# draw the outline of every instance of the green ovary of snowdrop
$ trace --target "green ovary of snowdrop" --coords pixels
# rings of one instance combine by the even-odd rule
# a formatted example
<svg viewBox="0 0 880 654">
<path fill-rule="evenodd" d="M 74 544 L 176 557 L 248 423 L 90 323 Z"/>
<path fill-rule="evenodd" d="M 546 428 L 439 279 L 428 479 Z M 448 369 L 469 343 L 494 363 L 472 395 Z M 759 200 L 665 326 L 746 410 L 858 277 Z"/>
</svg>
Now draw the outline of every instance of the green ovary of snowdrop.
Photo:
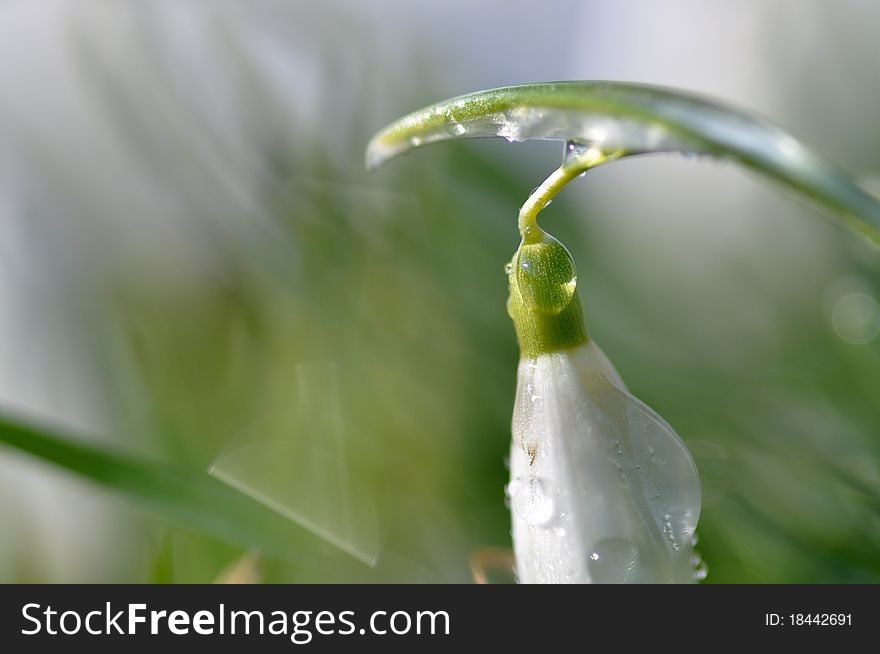
<svg viewBox="0 0 880 654">
<path fill-rule="evenodd" d="M 690 582 L 696 579 L 692 541 L 700 510 L 700 484 L 695 465 L 683 442 L 662 418 L 630 394 L 613 365 L 587 334 L 576 289 L 577 279 L 574 262 L 566 247 L 538 227 L 533 218 L 543 202 L 536 209 L 527 203 L 520 221 L 523 240 L 508 268 L 510 291 L 507 309 L 514 322 L 521 353 L 512 426 L 509 496 L 512 515 L 512 532 L 518 578 L 521 583 L 649 583 Z M 536 190 L 554 193 L 559 187 Z"/>
</svg>

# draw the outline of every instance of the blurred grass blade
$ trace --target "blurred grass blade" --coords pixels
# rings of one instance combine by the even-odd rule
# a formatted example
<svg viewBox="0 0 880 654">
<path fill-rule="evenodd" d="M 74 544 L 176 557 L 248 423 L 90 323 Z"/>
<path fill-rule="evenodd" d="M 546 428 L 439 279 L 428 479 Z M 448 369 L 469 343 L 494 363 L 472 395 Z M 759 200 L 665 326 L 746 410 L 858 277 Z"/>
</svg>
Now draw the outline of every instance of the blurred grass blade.
<svg viewBox="0 0 880 654">
<path fill-rule="evenodd" d="M 209 470 L 210 475 L 287 517 L 360 560 L 372 564 L 379 558 L 381 546 L 378 514 L 369 488 L 356 474 L 356 456 L 351 456 L 354 446 L 341 403 L 339 364 L 327 362 L 303 362 L 296 365 L 296 403 L 289 411 L 263 415 L 240 432 L 238 436 L 212 464 Z"/>
<path fill-rule="evenodd" d="M 206 532 L 223 539 L 304 565 L 327 565 L 329 545 L 325 541 L 256 501 L 205 474 L 187 472 L 162 464 L 139 460 L 5 417 L 0 415 L 0 442 L 11 446 L 131 497 L 163 516 L 183 526 Z"/>
<path fill-rule="evenodd" d="M 762 118 L 683 92 L 644 85 L 614 82 L 577 81 L 514 86 L 479 92 L 443 101 L 400 118 L 375 135 L 367 147 L 367 167 L 376 167 L 423 144 L 462 138 L 504 137 L 513 142 L 533 139 L 578 141 L 600 149 L 612 158 L 656 152 L 677 152 L 693 155 L 706 155 L 736 162 L 767 176 L 822 205 L 847 226 L 880 246 L 880 201 L 861 188 L 845 171 L 815 154 L 790 135 Z"/>
</svg>

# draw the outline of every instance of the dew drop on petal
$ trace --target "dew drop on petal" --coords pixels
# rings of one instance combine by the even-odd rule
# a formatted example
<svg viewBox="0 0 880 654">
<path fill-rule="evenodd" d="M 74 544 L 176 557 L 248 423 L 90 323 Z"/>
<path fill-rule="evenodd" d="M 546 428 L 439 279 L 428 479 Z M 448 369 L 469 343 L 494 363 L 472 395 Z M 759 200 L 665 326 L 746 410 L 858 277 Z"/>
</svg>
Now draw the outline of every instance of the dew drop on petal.
<svg viewBox="0 0 880 654">
<path fill-rule="evenodd" d="M 708 575 L 708 567 L 704 561 L 700 561 L 695 567 L 694 571 L 693 576 L 695 580 L 700 581 L 704 580 Z"/>
<path fill-rule="evenodd" d="M 505 508 L 510 509 L 512 508 L 512 495 L 516 487 L 515 482 L 511 482 L 506 484 L 504 488 L 504 502 Z"/>
<path fill-rule="evenodd" d="M 517 514 L 529 525 L 536 526 L 546 523 L 553 515 L 554 511 L 553 500 L 547 493 L 541 480 L 537 478 L 530 478 L 517 484 L 513 497 L 513 507 Z"/>
<path fill-rule="evenodd" d="M 587 562 L 592 583 L 632 583 L 639 567 L 639 554 L 638 547 L 629 540 L 621 538 L 608 538 L 597 542 L 593 547 Z"/>
</svg>

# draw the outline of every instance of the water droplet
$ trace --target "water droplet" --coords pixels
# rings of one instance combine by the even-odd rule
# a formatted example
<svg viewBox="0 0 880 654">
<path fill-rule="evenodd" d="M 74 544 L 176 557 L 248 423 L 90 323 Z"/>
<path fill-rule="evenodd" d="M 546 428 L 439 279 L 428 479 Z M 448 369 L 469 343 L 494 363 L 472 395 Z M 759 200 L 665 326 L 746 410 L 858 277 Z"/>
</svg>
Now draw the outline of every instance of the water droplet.
<svg viewBox="0 0 880 654">
<path fill-rule="evenodd" d="M 513 491 L 514 482 L 505 485 L 504 490 L 504 504 L 505 508 L 510 509 L 512 504 L 511 497 L 512 489 Z"/>
<path fill-rule="evenodd" d="M 672 517 L 669 513 L 663 516 L 662 531 L 663 535 L 666 539 L 671 547 L 673 552 L 679 551 L 681 547 L 677 533 L 673 524 Z"/>
<path fill-rule="evenodd" d="M 601 151 L 594 146 L 581 143 L 577 141 L 567 141 L 565 145 L 563 157 L 563 165 L 576 167 L 597 162 L 602 156 Z"/>
<path fill-rule="evenodd" d="M 531 402 L 535 402 L 541 399 L 541 396 L 536 391 L 533 383 L 529 382 L 526 387 L 526 392 Z"/>
<path fill-rule="evenodd" d="M 445 128 L 448 133 L 453 136 L 460 136 L 466 133 L 467 130 L 465 126 L 455 119 L 451 113 L 447 113 L 444 125 Z"/>
<path fill-rule="evenodd" d="M 552 314 L 558 314 L 566 308 L 573 298 L 576 288 L 577 277 L 572 257 L 562 244 L 550 235 L 544 233 L 537 242 L 528 242 L 529 238 L 537 236 L 526 234 L 523 243 L 515 256 L 516 268 L 515 280 L 524 302 L 532 309 Z"/>
<path fill-rule="evenodd" d="M 505 274 L 509 276 L 511 273 L 513 269 L 513 262 L 509 262 L 505 264 L 504 269 Z"/>
<path fill-rule="evenodd" d="M 410 143 L 413 147 L 417 147 L 423 143 L 422 138 L 421 138 L 417 136 L 414 136 L 410 138 Z"/>
<path fill-rule="evenodd" d="M 704 580 L 708 575 L 708 568 L 705 562 L 701 561 L 695 568 L 694 571 L 693 576 L 695 580 L 700 581 Z"/>
<path fill-rule="evenodd" d="M 639 554 L 638 547 L 628 540 L 621 538 L 611 538 L 602 540 L 595 544 L 588 559 L 588 567 L 593 583 L 630 583 L 634 580 L 639 564 Z"/>
<path fill-rule="evenodd" d="M 522 126 L 517 122 L 516 118 L 510 119 L 503 117 L 498 124 L 498 136 L 502 136 L 507 139 L 507 143 L 512 143 L 515 141 L 522 141 Z"/>
<path fill-rule="evenodd" d="M 518 484 L 514 495 L 513 506 L 517 514 L 529 525 L 536 526 L 546 523 L 552 516 L 554 511 L 552 498 L 546 492 L 540 478 L 530 478 Z"/>
</svg>

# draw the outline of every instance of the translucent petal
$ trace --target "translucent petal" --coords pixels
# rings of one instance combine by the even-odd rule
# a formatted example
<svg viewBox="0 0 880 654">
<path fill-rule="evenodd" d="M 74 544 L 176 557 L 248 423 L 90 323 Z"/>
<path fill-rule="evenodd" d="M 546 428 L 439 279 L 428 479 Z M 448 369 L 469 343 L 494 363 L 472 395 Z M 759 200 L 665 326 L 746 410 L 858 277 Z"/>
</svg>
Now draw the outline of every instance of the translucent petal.
<svg viewBox="0 0 880 654">
<path fill-rule="evenodd" d="M 607 385 L 594 398 L 594 411 L 612 410 L 620 403 L 625 404 L 625 419 L 618 431 L 624 454 L 616 456 L 631 478 L 632 487 L 639 486 L 654 519 L 663 536 L 674 551 L 686 548 L 696 529 L 700 511 L 701 494 L 699 476 L 692 457 L 683 442 L 663 418 L 635 397 L 618 389 L 602 377 Z"/>
<path fill-rule="evenodd" d="M 693 582 L 689 543 L 700 513 L 700 485 L 694 463 L 683 443 L 665 421 L 626 391 L 615 370 L 593 342 L 582 346 L 521 361 L 514 416 L 509 494 L 513 520 L 513 536 L 519 576 L 523 582 Z"/>
</svg>

